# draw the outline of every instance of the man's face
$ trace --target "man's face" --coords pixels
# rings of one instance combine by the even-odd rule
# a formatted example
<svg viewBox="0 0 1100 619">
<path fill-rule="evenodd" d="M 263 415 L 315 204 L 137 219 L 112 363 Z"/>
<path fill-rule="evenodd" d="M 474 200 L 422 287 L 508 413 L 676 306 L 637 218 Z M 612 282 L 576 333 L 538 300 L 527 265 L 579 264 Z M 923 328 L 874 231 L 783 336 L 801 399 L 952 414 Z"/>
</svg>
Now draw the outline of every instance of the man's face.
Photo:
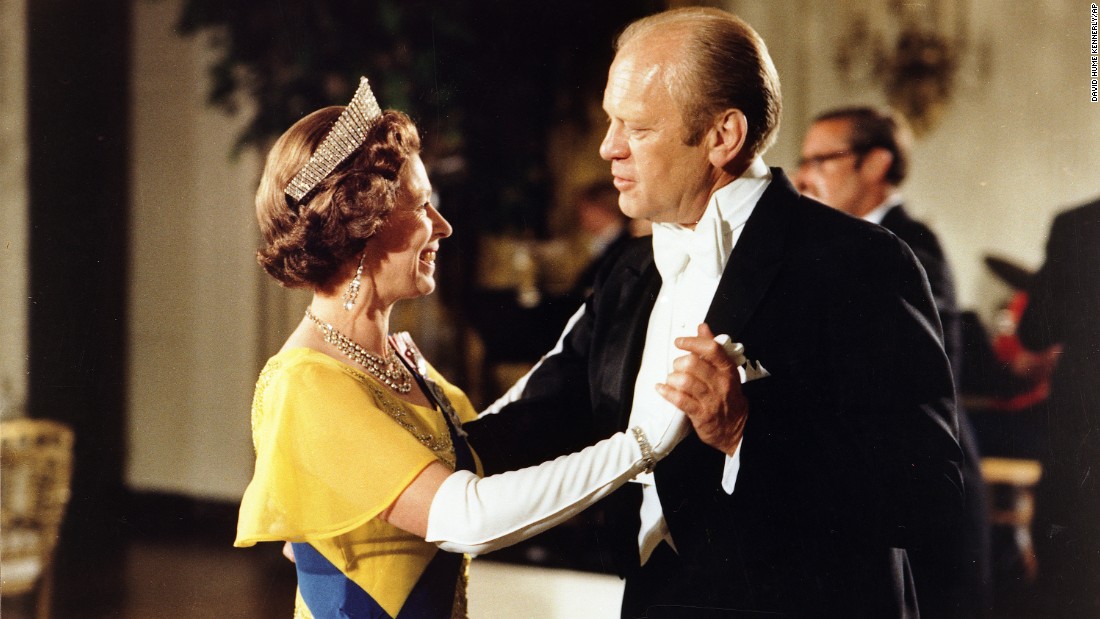
<svg viewBox="0 0 1100 619">
<path fill-rule="evenodd" d="M 799 191 L 832 207 L 858 217 L 863 215 L 868 194 L 866 180 L 861 172 L 861 154 L 852 151 L 849 142 L 849 124 L 847 120 L 835 119 L 815 122 L 810 128 L 805 137 L 801 152 L 801 161 L 794 181 Z"/>
<path fill-rule="evenodd" d="M 619 51 L 611 66 L 603 101 L 609 124 L 606 135 L 600 147 L 600 156 L 610 162 L 615 187 L 620 191 L 619 207 L 630 218 L 673 223 L 694 223 L 701 215 L 711 192 L 715 173 L 708 160 L 706 137 L 698 146 L 688 146 L 682 141 L 686 132 L 680 111 L 671 96 L 661 75 L 662 65 L 669 56 L 669 45 L 651 41 L 647 45 L 633 44 Z"/>
</svg>

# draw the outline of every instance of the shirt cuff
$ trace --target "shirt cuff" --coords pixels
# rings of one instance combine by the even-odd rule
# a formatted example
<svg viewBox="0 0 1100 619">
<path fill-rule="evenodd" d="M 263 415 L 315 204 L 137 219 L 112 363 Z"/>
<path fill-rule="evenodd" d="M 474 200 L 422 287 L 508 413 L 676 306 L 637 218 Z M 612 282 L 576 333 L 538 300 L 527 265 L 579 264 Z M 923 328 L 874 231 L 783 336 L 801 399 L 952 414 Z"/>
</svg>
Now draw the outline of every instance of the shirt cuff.
<svg viewBox="0 0 1100 619">
<path fill-rule="evenodd" d="M 740 467 L 740 448 L 743 442 L 743 438 L 737 445 L 733 455 L 727 455 L 726 457 L 721 486 L 728 496 L 733 494 Z"/>
</svg>

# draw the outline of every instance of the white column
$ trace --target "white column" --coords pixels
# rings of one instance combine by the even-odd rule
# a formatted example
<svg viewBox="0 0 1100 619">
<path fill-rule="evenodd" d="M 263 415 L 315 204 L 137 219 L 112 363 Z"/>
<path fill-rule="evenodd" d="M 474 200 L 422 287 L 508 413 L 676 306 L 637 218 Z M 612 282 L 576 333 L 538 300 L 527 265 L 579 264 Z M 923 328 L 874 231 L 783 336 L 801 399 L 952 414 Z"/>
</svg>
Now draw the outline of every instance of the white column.
<svg viewBox="0 0 1100 619">
<path fill-rule="evenodd" d="M 0 87 L 0 189 L 0 263 L 0 419 L 21 415 L 27 392 L 28 350 L 27 328 L 28 221 L 28 190 L 27 168 L 28 148 L 26 130 L 26 0 L 4 0 L 0 5 Z"/>
</svg>

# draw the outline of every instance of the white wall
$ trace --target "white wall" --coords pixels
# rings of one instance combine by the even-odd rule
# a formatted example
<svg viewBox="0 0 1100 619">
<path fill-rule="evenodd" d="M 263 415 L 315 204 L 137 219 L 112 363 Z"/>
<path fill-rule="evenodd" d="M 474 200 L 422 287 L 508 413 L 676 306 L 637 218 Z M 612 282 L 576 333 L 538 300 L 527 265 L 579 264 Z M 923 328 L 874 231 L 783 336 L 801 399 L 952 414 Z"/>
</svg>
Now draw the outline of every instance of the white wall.
<svg viewBox="0 0 1100 619">
<path fill-rule="evenodd" d="M 1041 0 L 1027 3 L 1008 0 L 976 0 L 948 3 L 962 11 L 969 22 L 971 49 L 988 46 L 990 75 L 981 77 L 976 54 L 964 57 L 957 90 L 939 125 L 916 142 L 911 176 L 903 188 L 914 214 L 932 226 L 945 246 L 955 274 L 961 307 L 979 309 L 987 318 L 1008 292 L 985 268 L 981 258 L 989 253 L 1009 258 L 1030 269 L 1039 267 L 1053 213 L 1100 194 L 1100 148 L 1100 105 L 1089 101 L 1089 3 L 1075 0 Z M 750 0 L 732 1 L 727 6 L 754 25 L 768 44 L 783 83 L 785 112 L 778 142 L 766 158 L 770 163 L 793 171 L 803 134 L 813 115 L 836 106 L 860 103 L 885 104 L 886 98 L 876 85 L 846 86 L 832 63 L 837 46 L 853 14 L 867 15 L 873 27 L 887 33 L 891 28 L 887 0 L 867 1 L 796 0 L 779 3 Z"/>
<path fill-rule="evenodd" d="M 131 293 L 128 484 L 133 488 L 238 500 L 253 470 L 249 417 L 263 313 L 258 307 L 261 290 L 254 255 L 256 245 L 252 198 L 258 172 L 257 156 L 247 153 L 235 161 L 230 154 L 238 124 L 205 105 L 207 49 L 201 40 L 183 40 L 173 31 L 178 2 L 134 2 L 132 193 Z"/>
<path fill-rule="evenodd" d="M 1005 0 L 991 3 L 997 10 L 976 11 L 971 21 L 992 41 L 992 79 L 963 93 L 938 130 L 917 146 L 913 179 L 907 189 L 914 202 L 939 233 L 953 261 L 962 305 L 979 306 L 1002 287 L 988 275 L 980 260 L 987 252 L 1014 259 L 1028 268 L 1040 266 L 1053 213 L 1100 195 L 1100 104 L 1090 103 L 1088 76 L 1088 2 L 1065 0 L 1014 3 Z"/>
<path fill-rule="evenodd" d="M 26 99 L 26 69 L 25 0 L 4 0 L 0 5 L 0 87 L 0 210 L 0 419 L 20 414 L 26 398 L 28 362 L 27 324 L 28 218 L 26 113 L 24 103 Z"/>
</svg>

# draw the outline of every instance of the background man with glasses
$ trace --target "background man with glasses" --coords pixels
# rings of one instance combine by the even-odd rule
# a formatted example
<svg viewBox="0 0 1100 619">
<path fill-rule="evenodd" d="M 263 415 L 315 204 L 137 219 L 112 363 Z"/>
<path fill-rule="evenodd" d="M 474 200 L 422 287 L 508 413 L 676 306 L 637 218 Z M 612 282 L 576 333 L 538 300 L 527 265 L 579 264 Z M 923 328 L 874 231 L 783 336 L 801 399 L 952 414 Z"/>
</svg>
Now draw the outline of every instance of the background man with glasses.
<svg viewBox="0 0 1100 619">
<path fill-rule="evenodd" d="M 962 346 L 961 322 L 956 305 L 953 280 L 943 251 L 933 231 L 906 213 L 899 188 L 908 173 L 912 135 L 904 119 L 892 111 L 865 107 L 852 107 L 829 111 L 817 116 L 805 136 L 795 184 L 801 192 L 850 215 L 882 225 L 908 244 L 926 271 L 944 330 L 944 343 L 958 386 L 960 377 Z M 984 616 L 991 601 L 990 545 L 984 484 L 981 477 L 979 455 L 970 421 L 961 405 L 957 407 L 959 422 L 959 439 L 964 452 L 963 471 L 966 493 L 966 524 L 954 530 L 948 538 L 909 551 L 922 616 L 952 618 Z"/>
</svg>

